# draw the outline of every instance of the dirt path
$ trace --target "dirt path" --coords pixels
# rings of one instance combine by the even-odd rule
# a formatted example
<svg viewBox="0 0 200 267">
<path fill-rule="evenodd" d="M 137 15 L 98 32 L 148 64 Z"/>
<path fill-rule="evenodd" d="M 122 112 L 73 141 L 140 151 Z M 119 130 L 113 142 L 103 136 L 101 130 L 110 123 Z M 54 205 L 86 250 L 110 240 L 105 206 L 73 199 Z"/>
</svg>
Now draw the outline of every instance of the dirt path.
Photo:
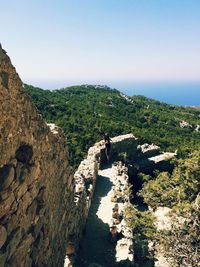
<svg viewBox="0 0 200 267">
<path fill-rule="evenodd" d="M 115 260 L 115 255 L 114 246 L 111 242 L 109 236 L 109 227 L 108 222 L 111 218 L 112 212 L 112 208 L 109 202 L 109 193 L 112 187 L 112 183 L 110 178 L 113 174 L 112 171 L 112 167 L 99 171 L 96 183 L 96 187 L 93 198 L 93 202 L 91 206 L 85 232 L 80 245 L 80 248 L 75 266 L 76 267 L 81 267 L 98 266 L 109 267 L 114 266 Z M 93 265 L 97 263 L 99 265 Z"/>
</svg>

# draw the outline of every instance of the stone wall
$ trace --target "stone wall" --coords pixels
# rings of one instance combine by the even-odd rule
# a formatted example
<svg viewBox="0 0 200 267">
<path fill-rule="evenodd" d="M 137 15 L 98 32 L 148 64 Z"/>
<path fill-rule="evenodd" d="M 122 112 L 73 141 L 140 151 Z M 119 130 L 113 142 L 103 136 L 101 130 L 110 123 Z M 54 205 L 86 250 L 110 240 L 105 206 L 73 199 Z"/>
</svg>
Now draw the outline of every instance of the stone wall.
<svg viewBox="0 0 200 267">
<path fill-rule="evenodd" d="M 32 103 L 29 97 L 24 91 L 22 82 L 11 63 L 11 62 L 5 51 L 0 46 L 0 223 L 0 266 L 13 266 L 18 267 L 39 266 L 63 266 L 66 244 L 66 240 L 73 225 L 73 220 L 72 213 L 74 202 L 74 180 L 72 172 L 68 162 L 68 153 L 66 148 L 64 136 L 58 128 L 53 125 L 47 125 L 43 120 Z"/>
<path fill-rule="evenodd" d="M 95 187 L 98 170 L 105 167 L 105 149 L 104 142 L 100 141 L 90 148 L 86 159 L 81 162 L 77 171 L 74 176 L 75 180 L 75 201 L 76 206 L 73 212 L 74 221 L 73 222 L 73 226 L 70 233 L 67 246 L 67 252 L 65 260 L 65 267 L 72 267 L 80 241 L 87 221 L 88 213 L 90 208 Z M 159 159 L 163 161 L 171 159 L 176 154 L 172 153 L 166 153 L 160 154 L 160 148 L 154 145 L 150 145 L 146 144 L 142 145 L 138 145 L 138 139 L 131 134 L 127 134 L 112 138 L 112 146 L 110 156 L 112 162 L 121 159 L 129 162 L 133 162 L 139 164 L 145 159 L 150 160 L 149 156 L 155 155 L 159 155 Z M 133 253 L 132 248 L 132 237 L 130 232 L 127 228 L 123 219 L 121 223 L 115 228 L 116 224 L 111 226 L 112 229 L 117 229 L 116 233 L 120 232 L 119 228 L 122 227 L 122 230 L 124 237 L 117 245 L 117 251 L 119 251 L 119 256 L 123 249 L 126 250 L 127 259 L 132 262 Z M 116 184 L 113 190 L 113 202 L 117 202 L 117 190 L 124 191 L 129 187 L 128 179 L 127 168 L 118 166 L 120 172 L 118 176 L 116 174 Z M 127 192 L 127 199 L 123 199 L 123 204 L 120 208 L 120 212 L 123 213 L 126 205 L 129 201 L 129 194 L 132 192 Z M 151 166 L 151 170 L 155 169 L 155 165 Z M 116 189 L 118 185 L 121 185 L 120 189 Z M 151 160 L 154 161 L 154 156 Z M 117 203 L 119 207 L 121 205 Z"/>
<path fill-rule="evenodd" d="M 67 246 L 67 254 L 65 260 L 65 267 L 72 266 L 81 237 L 85 227 L 92 199 L 93 193 L 95 189 L 95 185 L 98 172 L 99 168 L 102 167 L 105 157 L 105 146 L 103 141 L 100 141 L 88 150 L 88 154 L 86 159 L 82 161 L 79 167 L 74 176 L 75 182 L 75 201 L 76 207 L 73 212 L 74 221 L 73 223 L 73 227 L 71 230 Z M 136 154 L 137 148 L 137 139 L 131 134 L 127 134 L 125 135 L 119 136 L 112 138 L 112 148 L 110 153 L 110 157 L 113 162 L 120 153 L 126 153 L 131 156 Z"/>
<path fill-rule="evenodd" d="M 132 228 L 129 227 L 126 222 L 125 217 L 126 210 L 132 205 L 130 202 L 130 198 L 132 194 L 132 187 L 129 181 L 128 172 L 128 168 L 123 165 L 122 162 L 117 162 L 115 167 L 116 171 L 115 178 L 112 180 L 113 184 L 111 192 L 111 201 L 113 202 L 114 206 L 112 215 L 112 219 L 110 227 L 110 231 L 112 236 L 113 241 L 117 243 L 115 248 L 116 252 L 115 258 L 116 256 L 116 262 L 124 263 L 126 262 L 128 266 L 134 266 L 134 249 L 133 238 L 134 240 Z"/>
</svg>

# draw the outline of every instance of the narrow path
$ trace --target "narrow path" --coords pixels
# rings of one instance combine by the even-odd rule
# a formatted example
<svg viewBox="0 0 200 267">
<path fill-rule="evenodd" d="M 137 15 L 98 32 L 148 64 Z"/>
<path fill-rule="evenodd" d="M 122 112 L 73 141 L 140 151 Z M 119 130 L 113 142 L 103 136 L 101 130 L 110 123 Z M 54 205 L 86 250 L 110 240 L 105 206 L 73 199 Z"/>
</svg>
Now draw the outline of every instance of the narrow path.
<svg viewBox="0 0 200 267">
<path fill-rule="evenodd" d="M 112 166 L 108 167 L 99 171 L 96 183 L 95 191 L 93 197 L 93 201 L 90 210 L 86 227 L 85 232 L 80 244 L 80 248 L 77 255 L 74 267 L 122 267 L 133 266 L 131 261 L 127 260 L 128 252 L 125 247 L 125 250 L 117 248 L 117 253 L 116 250 L 116 243 L 112 242 L 110 234 L 110 226 L 113 225 L 112 220 L 113 209 L 115 204 L 111 201 L 111 197 L 113 193 L 112 188 L 116 183 L 116 179 L 119 178 L 116 167 Z M 134 266 L 141 267 L 150 267 L 154 266 L 154 262 L 150 259 L 141 259 L 136 261 Z M 155 265 L 161 267 L 167 267 L 167 265 Z"/>
<path fill-rule="evenodd" d="M 100 171 L 96 182 L 96 187 L 93 198 L 93 202 L 90 209 L 88 220 L 85 233 L 82 239 L 76 262 L 75 263 L 75 267 L 108 267 L 119 266 L 115 261 L 115 247 L 111 240 L 110 235 L 109 224 L 112 219 L 112 209 L 114 206 L 110 199 L 110 194 L 115 176 L 115 170 L 111 166 L 105 169 Z"/>
</svg>

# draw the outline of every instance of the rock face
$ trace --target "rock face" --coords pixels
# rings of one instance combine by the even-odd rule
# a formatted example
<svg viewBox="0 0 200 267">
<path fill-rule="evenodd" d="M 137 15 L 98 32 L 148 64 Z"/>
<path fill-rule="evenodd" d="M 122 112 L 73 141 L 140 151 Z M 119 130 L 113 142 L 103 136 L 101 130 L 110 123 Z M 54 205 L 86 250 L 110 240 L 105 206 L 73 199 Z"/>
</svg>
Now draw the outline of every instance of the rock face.
<svg viewBox="0 0 200 267">
<path fill-rule="evenodd" d="M 44 122 L 29 98 L 24 91 L 22 82 L 11 63 L 9 58 L 4 50 L 0 48 L 0 223 L 0 266 L 13 266 L 17 267 L 40 266 L 63 266 L 66 244 L 66 240 L 70 233 L 72 217 L 72 212 L 74 200 L 74 180 L 68 161 L 68 154 L 65 143 L 64 137 L 60 130 L 53 125 L 49 126 Z"/>
</svg>

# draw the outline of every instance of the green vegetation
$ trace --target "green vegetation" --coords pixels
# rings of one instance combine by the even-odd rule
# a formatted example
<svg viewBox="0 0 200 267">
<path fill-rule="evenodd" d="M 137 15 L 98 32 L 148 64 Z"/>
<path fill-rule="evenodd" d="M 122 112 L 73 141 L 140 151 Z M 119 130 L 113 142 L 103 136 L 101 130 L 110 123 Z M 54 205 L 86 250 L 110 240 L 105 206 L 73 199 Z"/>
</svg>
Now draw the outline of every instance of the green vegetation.
<svg viewBox="0 0 200 267">
<path fill-rule="evenodd" d="M 176 164 L 172 174 L 170 174 L 167 172 L 160 172 L 156 178 L 145 183 L 141 191 L 140 195 L 142 195 L 144 199 L 145 203 L 149 204 L 152 208 L 156 208 L 159 206 L 164 206 L 173 207 L 181 203 L 190 203 L 195 200 L 197 196 L 200 191 L 200 155 L 199 151 L 195 151 L 186 159 L 180 159 L 174 164 Z"/>
<path fill-rule="evenodd" d="M 127 226 L 133 229 L 134 239 L 135 237 L 135 242 L 138 242 L 142 240 L 146 242 L 147 241 L 150 239 L 153 239 L 155 234 L 154 219 L 153 215 L 148 211 L 146 211 L 140 212 L 137 208 L 132 205 L 128 206 L 127 206 L 125 210 L 125 218 Z"/>
<path fill-rule="evenodd" d="M 67 138 L 67 142 L 69 149 L 71 164 L 76 168 L 86 154 L 89 147 L 101 139 L 99 132 L 103 130 L 109 133 L 110 137 L 122 134 L 132 132 L 135 136 L 140 138 L 142 142 L 154 143 L 160 146 L 164 150 L 174 151 L 178 148 L 180 156 L 186 156 L 191 149 L 198 148 L 200 144 L 199 133 L 194 131 L 195 126 L 199 123 L 200 110 L 191 108 L 173 106 L 140 96 L 136 96 L 126 99 L 117 90 L 108 88 L 89 86 L 75 86 L 53 91 L 45 90 L 28 85 L 25 85 L 25 88 L 40 112 L 46 121 L 55 123 L 62 128 Z M 190 123 L 194 128 L 180 128 L 179 123 L 182 119 Z"/>
<path fill-rule="evenodd" d="M 200 229 L 200 194 L 193 203 L 186 205 L 182 204 L 181 209 L 179 206 L 179 212 L 175 211 L 172 214 L 171 220 L 172 222 L 172 226 L 170 230 L 161 232 L 159 238 L 165 248 L 165 253 L 168 258 L 171 258 L 172 265 L 177 267 L 181 266 L 186 267 L 198 267 L 200 262 L 200 235 L 199 237 Z"/>
<path fill-rule="evenodd" d="M 172 208 L 171 217 L 171 229 L 160 232 L 158 236 L 161 243 L 164 245 L 166 254 L 173 262 L 173 266 L 193 267 L 198 265 L 200 261 L 200 235 L 199 237 L 200 228 L 200 156 L 199 150 L 192 152 L 187 159 L 179 159 L 176 163 L 176 165 L 172 174 L 165 172 L 160 173 L 152 180 L 146 181 L 140 193 L 146 203 L 155 209 L 159 206 L 166 206 Z"/>
<path fill-rule="evenodd" d="M 128 227 L 132 229 L 133 234 L 134 250 L 134 259 L 136 264 L 137 262 L 136 266 L 142 266 L 143 262 L 152 258 L 153 258 L 152 252 L 148 250 L 148 247 L 149 241 L 154 241 L 156 233 L 156 229 L 154 225 L 154 219 L 155 221 L 153 214 L 149 211 L 139 211 L 136 206 L 130 204 L 130 205 L 126 207 L 125 212 L 125 220 Z"/>
</svg>

